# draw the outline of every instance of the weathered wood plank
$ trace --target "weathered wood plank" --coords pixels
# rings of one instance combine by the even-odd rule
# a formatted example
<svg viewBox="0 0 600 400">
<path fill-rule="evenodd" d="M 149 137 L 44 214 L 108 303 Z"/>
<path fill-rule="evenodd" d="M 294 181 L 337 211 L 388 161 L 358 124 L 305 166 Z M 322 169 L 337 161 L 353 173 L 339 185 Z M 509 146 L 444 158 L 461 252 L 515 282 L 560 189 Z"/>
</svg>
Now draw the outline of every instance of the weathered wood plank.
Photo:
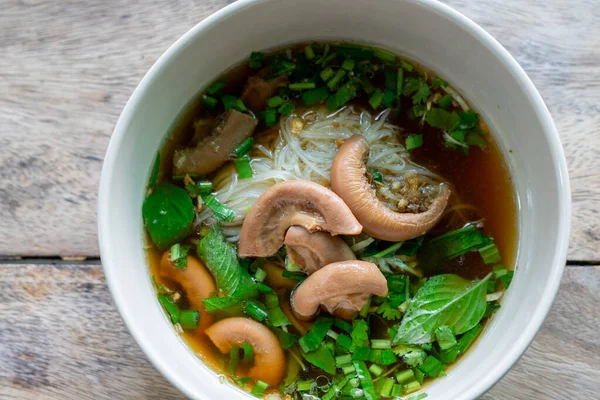
<svg viewBox="0 0 600 400">
<path fill-rule="evenodd" d="M 0 399 L 111 399 L 118 398 L 177 399 L 184 397 L 153 369 L 126 330 L 111 300 L 99 265 L 9 265 L 0 265 Z M 530 349 L 505 378 L 482 398 L 491 400 L 516 399 L 593 399 L 600 390 L 600 309 L 596 306 L 600 301 L 600 267 L 567 267 L 558 297 L 548 318 Z"/>
<path fill-rule="evenodd" d="M 0 255 L 98 255 L 95 220 L 96 196 L 102 159 L 116 119 L 135 86 L 159 55 L 182 34 L 200 20 L 230 2 L 226 0 L 194 1 L 151 0 L 142 2 L 124 0 L 75 2 L 61 1 L 50 2 L 7 0 L 0 2 L 0 47 L 4 56 L 0 59 L 0 216 L 4 226 L 0 233 Z M 600 10 L 593 0 L 526 2 L 510 0 L 499 3 L 493 0 L 446 0 L 453 6 L 482 25 L 511 51 L 528 72 L 546 100 L 559 128 L 569 163 L 573 187 L 574 211 L 573 230 L 569 258 L 575 260 L 600 260 L 600 158 L 595 156 L 600 145 L 600 71 L 597 67 L 600 62 Z"/>
</svg>

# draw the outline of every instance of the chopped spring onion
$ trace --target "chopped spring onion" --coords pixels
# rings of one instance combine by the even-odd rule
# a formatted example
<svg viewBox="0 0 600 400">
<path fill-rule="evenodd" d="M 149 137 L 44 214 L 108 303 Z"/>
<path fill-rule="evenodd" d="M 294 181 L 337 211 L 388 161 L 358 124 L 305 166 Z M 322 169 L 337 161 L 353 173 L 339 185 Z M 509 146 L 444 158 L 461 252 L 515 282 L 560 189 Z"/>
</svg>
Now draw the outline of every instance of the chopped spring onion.
<svg viewBox="0 0 600 400">
<path fill-rule="evenodd" d="M 338 328 L 344 331 L 349 333 L 352 332 L 352 328 L 353 329 L 351 324 L 341 319 L 337 318 L 334 321 L 333 325 Z"/>
<path fill-rule="evenodd" d="M 348 71 L 354 70 L 353 69 L 355 65 L 355 61 L 352 59 L 346 58 L 342 64 L 341 68 Z"/>
<path fill-rule="evenodd" d="M 249 67 L 255 69 L 262 67 L 263 62 L 264 58 L 264 53 L 260 52 L 252 52 L 250 56 L 249 63 Z"/>
<path fill-rule="evenodd" d="M 356 370 L 353 364 L 351 364 L 342 367 L 342 372 L 345 374 L 343 375 L 348 375 L 354 373 Z"/>
<path fill-rule="evenodd" d="M 324 56 L 316 60 L 316 64 L 321 64 L 323 65 L 327 63 L 333 59 L 338 55 L 334 53 L 331 53 L 326 56 Z"/>
<path fill-rule="evenodd" d="M 278 108 L 278 112 L 283 115 L 285 116 L 289 116 L 293 111 L 294 109 L 294 105 L 290 102 L 285 102 Z"/>
<path fill-rule="evenodd" d="M 448 109 L 452 103 L 453 99 L 453 98 L 451 95 L 447 94 L 441 98 L 438 102 L 439 107 L 440 107 L 443 109 Z"/>
<path fill-rule="evenodd" d="M 159 172 L 160 166 L 160 152 L 157 152 L 157 155 L 154 163 L 150 181 L 150 186 L 152 187 L 156 186 L 158 179 Z"/>
<path fill-rule="evenodd" d="M 263 395 L 266 389 L 267 389 L 269 385 L 263 381 L 257 380 L 257 381 L 255 385 L 251 391 L 251 395 L 252 395 L 258 398 L 262 398 Z"/>
<path fill-rule="evenodd" d="M 203 196 L 207 196 L 211 194 L 212 190 L 212 182 L 208 181 L 209 182 L 196 182 L 195 191 L 197 195 Z"/>
<path fill-rule="evenodd" d="M 412 369 L 415 376 L 416 381 L 420 383 L 418 384 L 423 384 L 425 376 L 424 375 L 421 371 L 415 368 Z"/>
<path fill-rule="evenodd" d="M 508 289 L 508 288 L 512 281 L 514 275 L 514 271 L 508 271 L 507 274 L 504 275 L 500 277 L 500 282 L 501 282 L 504 289 Z"/>
<path fill-rule="evenodd" d="M 389 397 L 391 393 L 394 384 L 394 380 L 392 378 L 386 377 L 382 377 L 377 383 L 377 391 L 381 397 Z"/>
<path fill-rule="evenodd" d="M 213 95 L 213 96 L 218 94 L 221 93 L 225 86 L 225 82 L 221 81 L 215 81 L 206 89 L 206 93 L 209 95 Z"/>
<path fill-rule="evenodd" d="M 206 107 L 211 108 L 211 109 L 216 107 L 218 103 L 218 100 L 215 98 L 211 96 L 207 95 L 203 95 L 202 98 L 202 102 Z"/>
<path fill-rule="evenodd" d="M 396 98 L 396 95 L 394 91 L 388 90 L 387 90 L 384 95 L 383 99 L 382 100 L 382 105 L 387 108 L 391 108 L 393 105 Z"/>
<path fill-rule="evenodd" d="M 269 320 L 273 326 L 278 327 L 284 326 L 291 325 L 291 323 L 284 312 L 283 311 L 279 306 L 278 306 L 268 310 L 268 316 Z"/>
<path fill-rule="evenodd" d="M 409 394 L 414 392 L 420 389 L 421 388 L 421 384 L 416 380 L 409 382 L 405 385 L 404 386 L 404 394 Z"/>
<path fill-rule="evenodd" d="M 356 88 L 353 83 L 347 83 L 340 88 L 336 93 L 327 98 L 326 104 L 329 110 L 333 111 L 341 107 L 353 98 L 355 94 Z"/>
<path fill-rule="evenodd" d="M 382 339 L 372 339 L 371 342 L 371 347 L 374 349 L 390 349 L 391 347 L 391 342 L 390 340 Z"/>
<path fill-rule="evenodd" d="M 252 318 L 258 321 L 263 321 L 267 318 L 268 314 L 266 310 L 261 306 L 254 301 L 250 300 L 246 304 L 244 308 L 244 313 L 248 315 Z"/>
<path fill-rule="evenodd" d="M 422 365 L 417 368 L 430 378 L 434 378 L 439 376 L 445 369 L 446 365 L 436 358 L 431 355 L 427 357 Z"/>
<path fill-rule="evenodd" d="M 364 392 L 362 389 L 358 388 L 352 388 L 349 393 L 353 398 L 361 398 L 364 396 Z"/>
<path fill-rule="evenodd" d="M 369 368 L 369 370 L 372 374 L 376 376 L 380 376 L 384 371 L 384 368 L 376 364 L 372 364 Z"/>
<path fill-rule="evenodd" d="M 307 91 L 303 93 L 301 97 L 304 105 L 308 107 L 319 103 L 326 99 L 329 95 L 328 87 L 319 87 L 321 88 L 312 89 Z"/>
<path fill-rule="evenodd" d="M 372 243 L 376 240 L 375 239 L 371 237 L 368 238 L 355 244 L 351 247 L 351 250 L 355 253 L 360 251 L 366 248 Z"/>
<path fill-rule="evenodd" d="M 469 225 L 463 228 L 449 232 L 424 243 L 419 250 L 418 255 L 421 268 L 426 270 L 438 265 L 445 260 L 454 258 L 460 256 L 478 248 L 485 244 L 488 239 L 478 230 L 473 225 Z"/>
<path fill-rule="evenodd" d="M 423 144 L 423 134 L 418 134 L 416 135 L 412 135 L 407 137 L 406 140 L 406 149 L 409 151 L 422 146 Z"/>
<path fill-rule="evenodd" d="M 230 95 L 224 95 L 221 100 L 226 111 L 234 107 L 236 103 L 237 99 L 237 97 Z"/>
<path fill-rule="evenodd" d="M 367 301 L 363 306 L 360 311 L 359 314 L 361 317 L 366 318 L 367 314 L 368 314 L 372 299 L 372 297 L 369 297 Z"/>
<path fill-rule="evenodd" d="M 278 339 L 284 349 L 288 349 L 295 345 L 298 341 L 298 337 L 297 336 L 290 333 L 286 332 L 282 329 L 274 327 L 272 330 L 274 332 Z"/>
<path fill-rule="evenodd" d="M 401 68 L 398 68 L 397 74 L 397 78 L 396 83 L 397 81 L 396 90 L 396 94 L 397 96 L 401 96 L 402 95 L 403 87 L 403 71 L 405 71 Z"/>
<path fill-rule="evenodd" d="M 335 384 L 322 396 L 321 400 L 332 400 L 336 397 L 338 397 L 341 392 L 341 391 L 348 383 L 350 379 L 349 375 L 344 377 L 337 383 Z"/>
<path fill-rule="evenodd" d="M 409 72 L 412 72 L 414 68 L 412 65 L 407 62 L 403 60 L 401 62 L 402 69 L 403 68 Z"/>
<path fill-rule="evenodd" d="M 265 111 L 265 124 L 270 127 L 274 126 L 276 122 L 276 110 L 270 108 Z"/>
<path fill-rule="evenodd" d="M 353 363 L 364 393 L 365 400 L 377 400 L 378 396 L 375 390 L 374 386 L 373 381 L 364 361 L 354 361 Z"/>
<path fill-rule="evenodd" d="M 234 154 L 239 157 L 248 154 L 251 150 L 254 144 L 254 138 L 250 137 L 246 139 L 234 150 Z"/>
<path fill-rule="evenodd" d="M 235 372 L 239 363 L 239 347 L 235 346 L 231 346 L 230 349 L 229 353 L 230 357 L 229 362 L 229 370 L 232 376 L 235 376 Z"/>
<path fill-rule="evenodd" d="M 334 72 L 332 68 L 331 67 L 327 67 L 320 72 L 320 76 L 322 80 L 326 82 L 329 79 L 334 75 Z"/>
<path fill-rule="evenodd" d="M 353 356 L 353 360 L 364 361 L 369 361 L 377 364 L 384 365 L 390 365 L 396 362 L 397 358 L 392 351 L 388 349 L 384 350 L 376 349 L 371 349 L 363 347 L 355 347 Z"/>
<path fill-rule="evenodd" d="M 352 58 L 358 60 L 372 60 L 374 53 L 372 49 L 357 46 L 349 45 L 344 45 L 342 46 L 337 46 L 335 49 L 336 54 L 343 57 Z"/>
<path fill-rule="evenodd" d="M 498 262 L 501 260 L 500 254 L 498 249 L 493 242 L 478 249 L 479 252 L 484 261 L 485 264 L 490 264 Z"/>
<path fill-rule="evenodd" d="M 352 355 L 348 354 L 344 354 L 346 355 L 343 355 L 335 357 L 335 362 L 337 367 L 340 367 L 351 363 L 352 361 Z"/>
<path fill-rule="evenodd" d="M 392 62 L 396 60 L 396 57 L 394 53 L 385 50 L 379 49 L 374 49 L 374 56 L 379 59 L 385 61 Z"/>
<path fill-rule="evenodd" d="M 403 386 L 400 384 L 394 384 L 392 388 L 392 390 L 390 396 L 394 398 L 399 397 L 402 395 L 403 391 Z"/>
<path fill-rule="evenodd" d="M 347 335 L 343 334 L 339 334 L 336 339 L 336 343 L 342 350 L 347 351 L 351 348 L 352 344 L 352 340 Z"/>
<path fill-rule="evenodd" d="M 398 242 L 396 243 L 374 255 L 372 256 L 377 259 L 386 257 L 393 256 L 397 250 L 401 247 L 404 242 Z"/>
<path fill-rule="evenodd" d="M 457 341 L 455 335 L 450 327 L 445 325 L 440 327 L 435 330 L 435 335 L 439 346 L 441 350 L 446 350 L 456 345 Z"/>
<path fill-rule="evenodd" d="M 285 270 L 282 273 L 282 277 L 283 277 L 296 280 L 301 281 L 305 280 L 307 277 L 307 275 L 302 273 L 296 273 Z"/>
<path fill-rule="evenodd" d="M 187 266 L 187 255 L 190 249 L 190 246 L 184 245 L 178 243 L 171 246 L 169 254 L 169 260 L 174 264 L 176 268 L 181 269 L 185 269 Z"/>
<path fill-rule="evenodd" d="M 282 97 L 278 96 L 274 96 L 274 97 L 269 98 L 266 103 L 268 107 L 274 108 L 279 106 L 284 103 L 284 99 Z"/>
<path fill-rule="evenodd" d="M 457 359 L 459 351 L 459 347 L 457 346 L 453 346 L 446 350 L 441 350 L 439 354 L 440 358 L 441 361 L 447 364 L 449 364 L 453 362 Z"/>
<path fill-rule="evenodd" d="M 247 363 L 251 362 L 254 358 L 254 351 L 252 345 L 246 342 L 243 342 L 242 344 L 244 356 L 244 362 Z"/>
<path fill-rule="evenodd" d="M 499 278 L 502 276 L 506 275 L 508 272 L 508 271 L 503 264 L 497 264 L 499 265 L 495 265 L 492 269 L 495 278 Z"/>
<path fill-rule="evenodd" d="M 371 96 L 369 99 L 369 103 L 374 110 L 376 110 L 380 105 L 384 97 L 384 92 L 379 89 L 377 89 Z"/>
<path fill-rule="evenodd" d="M 296 384 L 296 390 L 299 391 L 307 391 L 311 390 L 312 387 L 315 382 L 314 380 L 310 380 L 306 381 L 301 381 Z"/>
<path fill-rule="evenodd" d="M 383 183 L 383 175 L 378 171 L 374 169 L 371 169 L 371 174 L 373 178 L 373 180 L 378 182 Z"/>
<path fill-rule="evenodd" d="M 302 82 L 300 83 L 291 83 L 288 85 L 289 89 L 294 90 L 301 90 L 314 89 L 317 85 L 313 82 Z"/>
<path fill-rule="evenodd" d="M 411 369 L 407 369 L 399 372 L 396 375 L 396 379 L 400 384 L 404 384 L 410 381 L 415 379 L 415 377 L 414 373 Z"/>
<path fill-rule="evenodd" d="M 195 329 L 198 327 L 200 319 L 200 314 L 198 310 L 184 310 L 180 312 L 179 323 L 183 329 Z"/>
<path fill-rule="evenodd" d="M 309 352 L 303 352 L 303 355 L 306 360 L 317 367 L 332 375 L 334 375 L 336 371 L 335 361 L 332 353 L 327 347 L 319 346 L 315 351 Z"/>
<path fill-rule="evenodd" d="M 482 328 L 483 327 L 479 324 L 474 327 L 468 331 L 463 334 L 458 341 L 458 346 L 460 354 L 464 353 L 477 337 Z"/>
<path fill-rule="evenodd" d="M 258 268 L 255 274 L 255 279 L 259 281 L 259 282 L 263 282 L 266 277 L 267 274 L 266 273 L 263 269 L 259 268 Z"/>
<path fill-rule="evenodd" d="M 221 203 L 212 195 L 202 196 L 202 199 L 208 208 L 209 207 L 213 212 L 213 214 L 216 219 L 221 221 L 230 222 L 235 218 L 235 211 Z"/>
<path fill-rule="evenodd" d="M 304 352 L 308 352 L 316 350 L 320 346 L 326 335 L 329 330 L 333 324 L 333 319 L 329 318 L 318 318 L 311 329 L 307 334 L 300 338 L 299 343 L 301 347 Z"/>
<path fill-rule="evenodd" d="M 328 329 L 327 336 L 328 336 L 333 339 L 336 340 L 339 335 L 338 333 L 331 329 L 329 331 Z"/>
<path fill-rule="evenodd" d="M 304 53 L 306 57 L 308 60 L 312 60 L 315 56 L 314 51 L 310 45 L 309 45 L 304 48 Z"/>
<path fill-rule="evenodd" d="M 159 295 L 158 299 L 160 303 L 165 309 L 169 315 L 172 323 L 176 325 L 179 321 L 181 311 L 180 310 L 178 304 L 174 303 L 170 296 L 166 295 Z"/>
<path fill-rule="evenodd" d="M 486 301 L 489 302 L 494 302 L 498 301 L 503 295 L 504 293 L 503 291 L 500 291 L 492 293 L 486 295 Z"/>
<path fill-rule="evenodd" d="M 339 69 L 333 77 L 327 82 L 327 86 L 328 86 L 330 90 L 334 90 L 338 84 L 346 74 L 346 71 L 343 69 Z"/>
</svg>

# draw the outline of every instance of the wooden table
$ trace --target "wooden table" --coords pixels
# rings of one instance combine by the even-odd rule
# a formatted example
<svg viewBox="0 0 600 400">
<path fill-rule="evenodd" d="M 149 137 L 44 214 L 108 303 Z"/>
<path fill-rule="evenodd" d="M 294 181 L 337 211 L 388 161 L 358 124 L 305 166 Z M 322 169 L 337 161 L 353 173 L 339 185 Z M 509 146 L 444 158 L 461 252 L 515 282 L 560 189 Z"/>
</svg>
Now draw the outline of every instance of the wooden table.
<svg viewBox="0 0 600 400">
<path fill-rule="evenodd" d="M 112 399 L 121 398 L 182 399 L 182 395 L 154 370 L 125 329 L 108 293 L 98 255 L 96 216 L 97 189 L 104 153 L 118 115 L 139 80 L 165 49 L 192 26 L 231 1 L 221 0 L 73 1 L 3 0 L 0 6 L 0 258 L 0 398 Z M 527 353 L 505 377 L 483 399 L 600 399 L 600 158 L 600 10 L 595 0 L 503 0 L 447 0 L 449 4 L 481 24 L 515 56 L 536 84 L 555 118 L 569 163 L 573 200 L 573 220 L 569 259 L 558 297 L 546 322 Z"/>
</svg>

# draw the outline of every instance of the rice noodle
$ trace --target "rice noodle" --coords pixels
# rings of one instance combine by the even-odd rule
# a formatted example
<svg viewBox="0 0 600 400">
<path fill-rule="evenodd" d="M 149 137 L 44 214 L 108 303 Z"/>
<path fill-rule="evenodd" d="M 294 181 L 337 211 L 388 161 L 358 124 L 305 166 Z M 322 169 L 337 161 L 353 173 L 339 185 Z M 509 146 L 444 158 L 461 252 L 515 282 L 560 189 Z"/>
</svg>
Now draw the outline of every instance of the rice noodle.
<svg viewBox="0 0 600 400">
<path fill-rule="evenodd" d="M 242 223 L 250 208 L 262 193 L 274 184 L 284 181 L 298 179 L 306 179 L 322 184 L 329 182 L 332 162 L 338 148 L 338 143 L 356 134 L 363 135 L 370 144 L 370 154 L 367 164 L 368 168 L 378 170 L 391 180 L 400 179 L 409 172 L 440 182 L 444 181 L 441 177 L 412 162 L 407 151 L 398 140 L 400 128 L 385 121 L 391 110 L 386 110 L 375 116 L 365 111 L 358 113 L 351 107 L 344 107 L 333 113 L 328 113 L 322 108 L 309 111 L 300 116 L 295 114 L 280 119 L 279 135 L 273 150 L 260 145 L 254 146 L 263 154 L 251 160 L 253 177 L 239 180 L 235 168 L 224 169 L 214 178 L 215 195 L 218 200 L 235 211 L 236 217 L 232 222 L 223 224 L 225 234 L 230 242 L 238 241 Z M 197 213 L 196 226 L 211 217 L 210 209 Z M 296 135 L 292 130 L 292 124 L 300 118 L 304 121 L 303 129 Z"/>
</svg>

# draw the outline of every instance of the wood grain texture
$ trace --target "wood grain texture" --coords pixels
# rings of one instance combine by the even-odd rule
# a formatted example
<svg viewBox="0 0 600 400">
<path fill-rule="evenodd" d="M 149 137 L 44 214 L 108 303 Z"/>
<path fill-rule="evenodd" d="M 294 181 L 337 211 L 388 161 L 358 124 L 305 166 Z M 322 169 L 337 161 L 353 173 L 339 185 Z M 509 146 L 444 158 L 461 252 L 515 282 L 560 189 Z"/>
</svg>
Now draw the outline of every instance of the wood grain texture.
<svg viewBox="0 0 600 400">
<path fill-rule="evenodd" d="M 134 399 L 179 399 L 184 397 L 154 370 L 129 334 L 111 301 L 100 266 L 92 264 L 31 265 L 5 264 L 0 266 L 0 398 L 5 399 Z M 594 399 L 600 391 L 600 310 L 597 306 L 600 301 L 600 267 L 568 267 L 556 301 L 542 329 L 525 355 L 493 389 L 481 398 L 487 400 L 532 399 Z"/>
<path fill-rule="evenodd" d="M 0 4 L 0 94 L 0 218 L 3 228 L 0 232 L 0 256 L 58 255 L 98 256 L 95 222 L 97 191 L 102 161 L 113 127 L 126 101 L 141 78 L 162 52 L 189 28 L 229 2 L 225 0 L 155 0 L 141 1 L 119 0 L 92 0 L 83 2 L 27 0 L 3 0 Z M 573 229 L 569 258 L 575 260 L 600 260 L 600 159 L 596 157 L 600 142 L 600 10 L 594 0 L 558 0 L 544 1 L 446 0 L 453 6 L 480 24 L 506 46 L 527 71 L 541 92 L 555 118 L 568 158 L 573 190 Z"/>
</svg>

